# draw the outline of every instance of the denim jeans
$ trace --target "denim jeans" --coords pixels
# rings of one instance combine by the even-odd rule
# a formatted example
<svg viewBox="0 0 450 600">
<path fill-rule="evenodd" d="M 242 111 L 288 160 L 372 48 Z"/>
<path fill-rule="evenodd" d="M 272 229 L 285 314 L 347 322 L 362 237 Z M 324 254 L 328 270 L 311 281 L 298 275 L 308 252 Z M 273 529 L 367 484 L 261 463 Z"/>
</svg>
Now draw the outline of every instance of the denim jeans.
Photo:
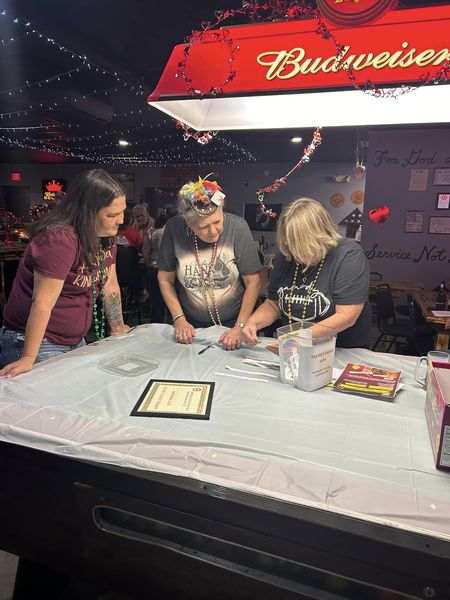
<svg viewBox="0 0 450 600">
<path fill-rule="evenodd" d="M 2 367 L 16 361 L 22 357 L 25 338 L 23 334 L 4 327 L 0 329 L 0 363 Z M 84 338 L 77 345 L 61 345 L 53 343 L 43 337 L 35 362 L 40 362 L 86 345 Z"/>
</svg>

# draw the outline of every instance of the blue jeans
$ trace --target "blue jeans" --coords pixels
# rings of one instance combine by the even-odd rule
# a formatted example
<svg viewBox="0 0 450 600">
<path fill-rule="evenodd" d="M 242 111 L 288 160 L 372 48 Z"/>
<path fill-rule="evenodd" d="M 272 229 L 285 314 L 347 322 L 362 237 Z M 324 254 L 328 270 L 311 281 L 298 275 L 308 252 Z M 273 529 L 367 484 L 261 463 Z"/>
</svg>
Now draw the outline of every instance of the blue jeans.
<svg viewBox="0 0 450 600">
<path fill-rule="evenodd" d="M 2 368 L 11 363 L 16 361 L 22 357 L 25 338 L 24 334 L 3 327 L 0 330 L 0 362 Z M 44 338 L 43 339 L 37 355 L 35 362 L 40 362 L 86 345 L 84 338 L 76 345 L 59 345 L 51 342 Z"/>
</svg>

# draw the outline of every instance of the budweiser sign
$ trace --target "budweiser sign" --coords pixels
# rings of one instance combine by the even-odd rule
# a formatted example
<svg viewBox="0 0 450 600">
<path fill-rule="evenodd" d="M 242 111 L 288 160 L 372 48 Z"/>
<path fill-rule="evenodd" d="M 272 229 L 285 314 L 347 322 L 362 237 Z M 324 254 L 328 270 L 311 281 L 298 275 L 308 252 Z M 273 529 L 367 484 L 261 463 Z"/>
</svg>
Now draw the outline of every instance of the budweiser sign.
<svg viewBox="0 0 450 600">
<path fill-rule="evenodd" d="M 329 28 L 343 45 L 342 55 L 338 63 L 334 44 L 317 33 L 317 21 L 313 19 L 232 27 L 226 29 L 227 37 L 223 41 L 212 35 L 191 46 L 186 64 L 186 75 L 191 79 L 193 89 L 207 90 L 225 80 L 229 72 L 229 43 L 239 48 L 232 67 L 236 73 L 223 88 L 223 96 L 251 93 L 261 94 L 279 92 L 353 88 L 343 65 L 351 66 L 358 83 L 362 85 L 369 81 L 376 85 L 396 86 L 414 83 L 435 76 L 450 59 L 449 37 L 450 25 L 450 4 L 418 9 L 388 11 L 374 24 L 339 29 Z M 178 45 L 174 50 L 160 80 L 149 101 L 190 97 L 183 77 L 177 77 L 178 65 L 184 59 L 185 45 Z M 342 5 L 364 6 L 369 0 L 342 0 Z"/>
<path fill-rule="evenodd" d="M 319 56 L 308 56 L 306 48 L 299 47 L 289 50 L 263 52 L 257 56 L 257 64 L 267 68 L 266 79 L 270 81 L 276 78 L 283 79 L 290 79 L 297 76 L 321 73 L 337 73 L 346 65 L 351 67 L 356 72 L 368 69 L 405 69 L 412 66 L 424 67 L 429 66 L 440 66 L 450 60 L 450 48 L 437 49 L 429 48 L 419 51 L 415 48 L 410 48 L 408 42 L 402 42 L 402 48 L 393 52 L 383 51 L 377 54 L 370 52 L 357 54 L 352 52 L 351 46 L 345 46 L 338 61 L 335 54 L 327 57 Z"/>
</svg>

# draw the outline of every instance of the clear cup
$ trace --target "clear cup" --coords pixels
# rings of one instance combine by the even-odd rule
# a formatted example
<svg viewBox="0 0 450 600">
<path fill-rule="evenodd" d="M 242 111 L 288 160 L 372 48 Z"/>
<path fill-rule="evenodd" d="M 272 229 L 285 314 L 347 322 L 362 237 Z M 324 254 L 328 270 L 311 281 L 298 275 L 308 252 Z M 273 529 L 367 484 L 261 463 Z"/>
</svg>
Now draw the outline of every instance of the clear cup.
<svg viewBox="0 0 450 600">
<path fill-rule="evenodd" d="M 423 356 L 419 358 L 416 364 L 414 375 L 415 380 L 419 383 L 425 388 L 426 386 L 427 378 L 430 366 L 433 363 L 450 363 L 450 352 L 433 350 L 428 352 L 426 356 Z"/>
</svg>

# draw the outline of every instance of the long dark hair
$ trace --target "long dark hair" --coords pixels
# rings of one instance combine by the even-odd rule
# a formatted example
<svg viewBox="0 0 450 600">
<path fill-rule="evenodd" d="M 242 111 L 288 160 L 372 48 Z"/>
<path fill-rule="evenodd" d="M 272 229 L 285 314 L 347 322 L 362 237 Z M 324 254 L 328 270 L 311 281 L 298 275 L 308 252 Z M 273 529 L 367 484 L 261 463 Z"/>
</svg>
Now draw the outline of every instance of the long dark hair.
<svg viewBox="0 0 450 600">
<path fill-rule="evenodd" d="M 73 180 L 70 186 L 66 197 L 47 215 L 32 226 L 31 237 L 49 229 L 57 229 L 67 226 L 71 226 L 79 239 L 83 257 L 91 267 L 99 250 L 99 239 L 96 233 L 95 222 L 98 211 L 110 205 L 118 197 L 125 195 L 124 189 L 120 182 L 103 169 L 93 169 L 78 174 Z M 112 245 L 112 238 L 108 238 L 106 245 Z"/>
</svg>

